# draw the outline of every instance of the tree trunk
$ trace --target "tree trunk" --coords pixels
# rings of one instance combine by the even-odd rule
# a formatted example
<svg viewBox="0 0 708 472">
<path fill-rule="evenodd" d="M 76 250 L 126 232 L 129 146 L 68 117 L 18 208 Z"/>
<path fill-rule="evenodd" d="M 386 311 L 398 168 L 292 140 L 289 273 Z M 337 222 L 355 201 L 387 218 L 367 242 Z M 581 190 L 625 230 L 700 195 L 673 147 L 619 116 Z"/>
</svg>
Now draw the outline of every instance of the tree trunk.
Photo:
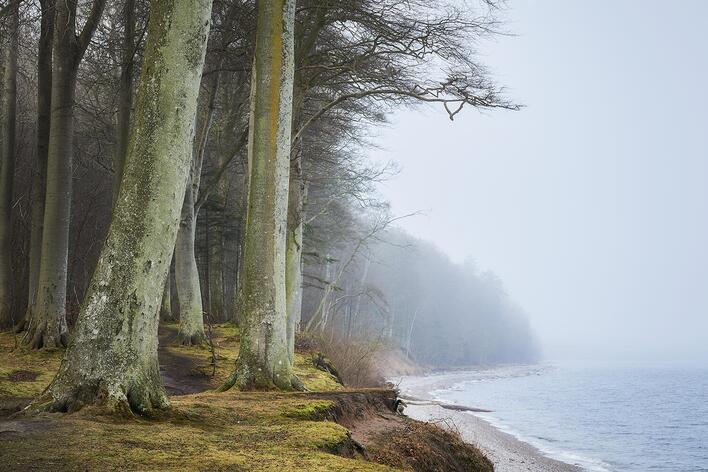
<svg viewBox="0 0 708 472">
<path fill-rule="evenodd" d="M 206 342 L 203 320 L 203 308 L 198 268 L 196 263 L 195 252 L 196 217 L 194 209 L 194 194 L 191 189 L 191 184 L 195 174 L 195 164 L 193 161 L 189 184 L 185 193 L 175 248 L 175 276 L 177 292 L 179 303 L 179 342 L 184 345 L 200 345 Z"/>
<path fill-rule="evenodd" d="M 288 201 L 288 207 L 286 263 L 286 297 L 287 319 L 287 335 L 288 353 L 291 363 L 294 358 L 294 352 L 295 334 L 299 328 L 301 319 L 302 297 L 302 257 L 303 235 L 303 203 L 305 190 L 302 175 L 301 160 L 299 156 L 291 161 Z"/>
<path fill-rule="evenodd" d="M 2 122 L 0 149 L 0 328 L 10 327 L 15 324 L 12 295 L 13 289 L 13 282 L 11 264 L 11 217 L 15 156 L 16 113 L 17 103 L 17 73 L 19 22 L 19 2 L 14 4 L 10 13 L 7 47 L 7 54 L 4 66 L 2 104 L 0 115 Z"/>
<path fill-rule="evenodd" d="M 47 161 L 50 131 L 51 100 L 52 88 L 52 53 L 54 18 L 54 0 L 41 0 L 41 24 L 40 36 L 38 45 L 37 80 L 37 108 L 36 149 L 37 153 L 33 166 L 32 175 L 31 208 L 30 244 L 29 253 L 29 273 L 27 309 L 24 317 L 15 328 L 18 332 L 24 329 L 27 323 L 32 317 L 32 313 L 36 300 L 41 257 L 47 171 Z"/>
<path fill-rule="evenodd" d="M 106 0 L 95 0 L 80 35 L 75 34 L 77 4 L 75 0 L 67 0 L 54 4 L 55 12 L 50 130 L 47 164 L 47 176 L 40 267 L 38 278 L 36 301 L 25 338 L 35 348 L 65 346 L 67 333 L 66 319 L 65 315 L 71 195 L 72 191 L 73 129 L 74 98 L 78 66 L 100 18 Z"/>
<path fill-rule="evenodd" d="M 73 30 L 58 27 L 67 21 L 68 15 L 66 8 L 59 7 L 63 2 L 57 2 L 56 15 L 54 49 L 54 68 L 52 80 L 51 116 L 44 219 L 40 268 L 36 301 L 26 339 L 30 341 L 33 348 L 66 346 L 67 329 L 65 315 L 68 247 L 69 241 L 70 207 L 72 191 L 73 127 L 73 112 L 76 76 L 72 47 L 61 36 L 65 34 L 73 34 Z"/>
<path fill-rule="evenodd" d="M 160 320 L 168 322 L 173 320 L 171 304 L 171 282 L 170 271 L 168 267 L 168 272 L 163 292 L 162 300 L 160 310 Z"/>
<path fill-rule="evenodd" d="M 128 146 L 130 129 L 130 122 L 133 100 L 133 66 L 135 23 L 135 0 L 125 0 L 122 18 L 124 31 L 121 55 L 121 70 L 118 103 L 118 114 L 116 135 L 116 146 L 114 154 L 114 186 L 113 191 L 114 203 L 117 196 L 122 175 Z"/>
<path fill-rule="evenodd" d="M 201 128 L 196 139 L 189 182 L 182 209 L 175 251 L 175 270 L 176 284 L 180 309 L 180 317 L 179 340 L 182 345 L 203 345 L 206 341 L 203 319 L 203 306 L 201 286 L 195 252 L 195 243 L 198 208 L 195 207 L 195 200 L 199 192 L 201 172 L 208 137 L 215 108 L 215 99 L 218 87 L 218 73 L 210 88 Z"/>
<path fill-rule="evenodd" d="M 226 321 L 225 299 L 224 290 L 224 256 L 225 258 L 223 227 L 225 221 L 224 214 L 224 206 L 222 198 L 225 195 L 218 189 L 212 197 L 211 205 L 209 209 L 208 236 L 208 279 L 209 301 L 209 312 L 211 319 L 221 321 Z M 216 209 L 216 218 L 212 217 L 212 206 Z"/>
<path fill-rule="evenodd" d="M 104 403 L 111 409 L 144 413 L 169 405 L 160 379 L 157 352 L 158 316 L 167 274 L 175 244 L 177 229 L 191 162 L 194 117 L 210 21 L 211 0 L 152 0 L 148 36 L 140 84 L 137 96 L 135 118 L 119 196 L 106 240 L 77 322 L 76 332 L 59 371 L 42 398 L 34 403 L 33 408 L 57 411 L 72 411 L 88 403 Z"/>
<path fill-rule="evenodd" d="M 264 0 L 259 2 L 254 63 L 252 77 L 248 156 L 249 167 L 248 200 L 243 246 L 243 257 L 239 299 L 240 305 L 241 346 L 235 370 L 223 388 L 235 385 L 243 389 L 278 387 L 284 389 L 301 386 L 293 374 L 288 355 L 286 332 L 285 257 L 293 81 L 293 39 L 295 0 Z"/>
</svg>

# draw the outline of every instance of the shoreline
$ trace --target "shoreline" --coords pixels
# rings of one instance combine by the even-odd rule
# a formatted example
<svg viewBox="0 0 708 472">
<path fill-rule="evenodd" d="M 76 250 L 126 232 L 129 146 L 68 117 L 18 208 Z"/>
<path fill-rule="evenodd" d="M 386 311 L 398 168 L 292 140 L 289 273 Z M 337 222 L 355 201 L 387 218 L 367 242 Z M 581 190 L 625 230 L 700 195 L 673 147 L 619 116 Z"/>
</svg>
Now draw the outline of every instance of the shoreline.
<svg viewBox="0 0 708 472">
<path fill-rule="evenodd" d="M 446 409 L 436 404 L 412 404 L 405 407 L 404 414 L 416 420 L 434 423 L 446 428 L 458 431 L 463 440 L 478 447 L 493 463 L 496 472 L 581 472 L 585 470 L 578 466 L 550 458 L 537 448 L 529 443 L 522 441 L 494 426 L 485 419 L 475 415 L 470 411 L 462 411 Z"/>
<path fill-rule="evenodd" d="M 462 372 L 456 371 L 423 376 L 406 377 L 410 381 L 400 393 L 400 398 L 407 404 L 403 413 L 416 420 L 435 423 L 443 427 L 459 432 L 463 440 L 478 447 L 493 463 L 496 472 L 582 472 L 586 470 L 581 465 L 568 463 L 551 457 L 535 446 L 504 431 L 477 413 L 489 413 L 489 410 L 462 405 L 450 404 L 439 401 L 431 395 L 433 391 L 448 388 L 458 381 L 457 377 Z"/>
</svg>

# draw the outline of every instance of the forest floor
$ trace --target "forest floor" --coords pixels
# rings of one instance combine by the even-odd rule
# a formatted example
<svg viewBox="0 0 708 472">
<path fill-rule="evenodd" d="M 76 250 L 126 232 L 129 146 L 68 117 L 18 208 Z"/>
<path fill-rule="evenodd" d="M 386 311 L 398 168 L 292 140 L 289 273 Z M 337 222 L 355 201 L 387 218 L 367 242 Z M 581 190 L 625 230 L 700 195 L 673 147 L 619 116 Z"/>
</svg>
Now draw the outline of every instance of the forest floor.
<svg viewBox="0 0 708 472">
<path fill-rule="evenodd" d="M 204 470 L 255 471 L 375 471 L 398 470 L 433 471 L 492 471 L 492 466 L 477 449 L 463 442 L 458 435 L 431 424 L 415 421 L 394 412 L 395 391 L 388 389 L 346 389 L 333 376 L 315 367 L 313 352 L 297 352 L 295 370 L 309 392 L 215 392 L 230 373 L 238 353 L 238 329 L 230 325 L 216 325 L 213 331 L 215 353 L 206 348 L 177 346 L 174 342 L 177 326 L 168 324 L 161 327 L 159 354 L 163 378 L 173 407 L 158 418 L 118 418 L 96 408 L 85 408 L 74 414 L 40 414 L 32 417 L 12 416 L 45 389 L 60 364 L 62 351 L 32 351 L 21 345 L 20 338 L 8 333 L 0 333 L 0 470 L 17 471 L 86 471 L 133 470 L 148 471 L 169 470 L 192 471 Z"/>
</svg>

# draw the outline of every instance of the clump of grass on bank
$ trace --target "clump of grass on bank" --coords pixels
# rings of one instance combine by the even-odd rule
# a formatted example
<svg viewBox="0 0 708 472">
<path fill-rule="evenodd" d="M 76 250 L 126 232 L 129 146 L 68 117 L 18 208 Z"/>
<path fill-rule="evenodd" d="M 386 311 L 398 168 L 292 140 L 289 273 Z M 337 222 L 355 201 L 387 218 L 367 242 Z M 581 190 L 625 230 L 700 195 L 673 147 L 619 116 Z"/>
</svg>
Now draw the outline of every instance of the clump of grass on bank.
<svg viewBox="0 0 708 472">
<path fill-rule="evenodd" d="M 457 432 L 445 430 L 433 424 L 421 422 L 410 422 L 394 434 L 381 433 L 369 449 L 369 455 L 374 460 L 398 468 L 412 469 L 417 472 L 442 472 L 462 470 L 484 472 L 493 472 L 494 468 L 492 463 L 475 447 L 464 442 Z"/>
</svg>

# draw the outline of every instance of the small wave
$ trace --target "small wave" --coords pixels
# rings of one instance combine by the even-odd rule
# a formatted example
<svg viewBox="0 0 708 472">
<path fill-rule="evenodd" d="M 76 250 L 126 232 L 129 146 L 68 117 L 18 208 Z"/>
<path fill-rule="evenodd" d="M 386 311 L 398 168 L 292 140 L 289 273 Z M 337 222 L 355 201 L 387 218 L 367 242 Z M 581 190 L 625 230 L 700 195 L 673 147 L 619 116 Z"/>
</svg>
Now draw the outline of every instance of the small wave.
<svg viewBox="0 0 708 472">
<path fill-rule="evenodd" d="M 562 462 L 580 467 L 591 472 L 613 472 L 613 467 L 609 464 L 603 461 L 585 456 L 576 452 L 572 452 L 558 448 L 553 445 L 561 442 L 554 439 L 537 436 L 527 436 L 512 428 L 495 416 L 485 413 L 468 412 L 467 414 L 478 416 L 489 422 L 492 426 L 501 431 L 512 436 L 522 442 L 529 444 L 534 447 L 546 457 Z"/>
</svg>

